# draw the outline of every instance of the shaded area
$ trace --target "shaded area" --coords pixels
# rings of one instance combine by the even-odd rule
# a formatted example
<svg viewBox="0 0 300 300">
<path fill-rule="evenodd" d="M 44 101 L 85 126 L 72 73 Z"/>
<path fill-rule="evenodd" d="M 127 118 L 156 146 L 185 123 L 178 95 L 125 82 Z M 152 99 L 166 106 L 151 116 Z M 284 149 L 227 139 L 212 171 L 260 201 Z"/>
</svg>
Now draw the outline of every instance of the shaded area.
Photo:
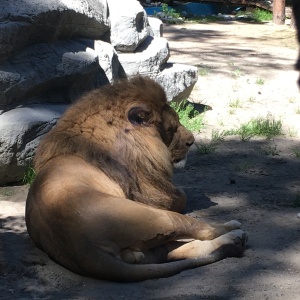
<svg viewBox="0 0 300 300">
<path fill-rule="evenodd" d="M 57 265 L 33 245 L 25 230 L 24 218 L 21 214 L 16 217 L 2 217 L 0 221 L 1 228 L 0 239 L 0 266 L 1 270 L 0 285 L 0 293 L 3 299 L 30 299 L 34 298 L 57 299 L 85 299 L 89 298 L 106 299 L 186 299 L 218 299 L 248 298 L 261 299 L 267 295 L 271 299 L 280 291 L 280 297 L 285 297 L 287 291 L 296 298 L 300 291 L 300 267 L 298 256 L 300 249 L 299 220 L 295 217 L 300 208 L 292 207 L 294 197 L 300 184 L 300 160 L 286 154 L 284 144 L 280 156 L 264 156 L 256 150 L 270 142 L 266 140 L 241 142 L 232 138 L 218 144 L 215 154 L 199 155 L 193 147 L 186 169 L 175 174 L 175 181 L 186 190 L 189 200 L 186 212 L 195 217 L 204 217 L 211 220 L 222 222 L 234 219 L 241 221 L 249 234 L 249 247 L 242 258 L 232 258 L 204 267 L 183 272 L 173 277 L 136 283 L 123 284 L 96 280 L 76 275 Z M 243 170 L 235 167 L 249 159 L 254 164 Z M 230 183 L 230 178 L 235 178 L 235 184 Z M 18 200 L 22 208 L 25 203 Z M 7 200 L 12 197 L 1 196 Z M 252 150 L 246 151 L 246 146 Z"/>
</svg>

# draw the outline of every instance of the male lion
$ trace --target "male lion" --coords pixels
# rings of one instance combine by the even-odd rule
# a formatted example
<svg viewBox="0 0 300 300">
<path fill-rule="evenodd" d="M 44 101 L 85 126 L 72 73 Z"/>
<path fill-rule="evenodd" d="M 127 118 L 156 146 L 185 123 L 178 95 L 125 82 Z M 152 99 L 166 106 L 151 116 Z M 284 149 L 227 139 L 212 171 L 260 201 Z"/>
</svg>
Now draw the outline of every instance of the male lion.
<svg viewBox="0 0 300 300">
<path fill-rule="evenodd" d="M 177 114 L 168 104 L 162 87 L 148 78 L 138 77 L 130 80 L 125 80 L 90 92 L 69 109 L 39 145 L 35 158 L 35 168 L 37 175 L 29 191 L 26 208 L 26 222 L 29 234 L 36 244 L 52 258 L 63 266 L 77 273 L 98 278 L 119 281 L 137 281 L 152 278 L 167 277 L 186 269 L 208 264 L 229 256 L 237 256 L 242 253 L 247 237 L 243 230 L 239 230 L 240 222 L 233 221 L 220 225 L 214 225 L 177 213 L 183 209 L 186 200 L 184 193 L 172 184 L 172 168 L 185 160 L 188 151 L 194 140 L 192 134 L 180 124 Z"/>
</svg>

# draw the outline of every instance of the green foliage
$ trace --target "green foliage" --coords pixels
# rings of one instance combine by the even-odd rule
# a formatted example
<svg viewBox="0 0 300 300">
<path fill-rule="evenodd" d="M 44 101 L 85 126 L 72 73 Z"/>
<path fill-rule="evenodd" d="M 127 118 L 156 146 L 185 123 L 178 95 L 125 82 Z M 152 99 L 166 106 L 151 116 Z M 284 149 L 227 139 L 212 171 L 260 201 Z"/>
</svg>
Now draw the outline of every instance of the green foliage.
<svg viewBox="0 0 300 300">
<path fill-rule="evenodd" d="M 195 110 L 192 104 L 190 104 L 185 100 L 182 101 L 178 103 L 176 102 L 171 102 L 171 107 L 176 111 L 179 117 L 181 124 L 187 128 L 189 130 L 193 132 L 199 132 L 203 126 L 204 122 L 204 113 L 200 114 L 197 110 Z"/>
<path fill-rule="evenodd" d="M 162 6 L 162 11 L 166 17 L 174 18 L 177 19 L 175 18 L 180 18 L 180 14 L 176 12 L 176 10 L 172 8 L 170 8 L 167 4 L 163 3 Z"/>
<path fill-rule="evenodd" d="M 202 68 L 198 70 L 198 75 L 200 76 L 204 76 L 208 75 L 209 71 L 207 68 Z"/>
<path fill-rule="evenodd" d="M 214 152 L 216 148 L 216 145 L 213 143 L 209 143 L 207 144 L 195 144 L 199 153 L 202 154 L 209 154 Z"/>
<path fill-rule="evenodd" d="M 281 135 L 282 133 L 282 123 L 279 119 L 279 121 L 272 119 L 255 118 L 257 119 L 252 119 L 248 122 L 244 124 L 242 124 L 239 128 L 235 130 L 231 130 L 227 132 L 227 135 L 236 134 L 240 136 L 242 141 L 246 141 L 255 136 L 264 136 L 268 138 L 269 139 L 275 136 Z"/>
<path fill-rule="evenodd" d="M 300 191 L 297 191 L 295 198 L 293 200 L 292 206 L 296 208 L 299 208 L 300 206 Z"/>
<path fill-rule="evenodd" d="M 273 18 L 273 14 L 269 11 L 257 8 L 252 12 L 252 15 L 255 21 L 260 22 L 267 21 L 271 21 Z"/>
<path fill-rule="evenodd" d="M 229 104 L 229 107 L 232 108 L 240 108 L 242 107 L 242 103 L 240 99 L 238 98 L 231 100 Z"/>
<path fill-rule="evenodd" d="M 296 147 L 295 147 L 291 148 L 291 149 L 296 157 L 296 158 L 300 158 L 300 148 Z"/>
<path fill-rule="evenodd" d="M 264 79 L 260 78 L 257 78 L 255 83 L 259 85 L 263 85 L 265 83 Z"/>
<path fill-rule="evenodd" d="M 246 12 L 242 11 L 238 12 L 237 15 L 238 16 L 242 15 L 243 16 L 249 17 L 249 19 L 251 19 L 257 22 L 271 21 L 273 18 L 273 14 L 269 11 L 263 9 L 257 8 L 256 9 L 247 11 Z"/>
<path fill-rule="evenodd" d="M 274 156 L 279 155 L 279 152 L 276 145 L 268 145 L 268 146 L 262 149 L 261 148 L 262 153 L 266 155 L 270 155 Z"/>
<path fill-rule="evenodd" d="M 30 167 L 29 167 L 24 174 L 24 175 L 22 180 L 23 184 L 31 184 L 35 178 L 36 176 L 36 174 L 34 168 Z"/>
<path fill-rule="evenodd" d="M 242 163 L 237 164 L 234 166 L 234 170 L 238 172 L 245 172 L 252 168 L 253 167 L 253 163 L 249 161 L 243 161 L 245 162 L 240 162 Z"/>
</svg>

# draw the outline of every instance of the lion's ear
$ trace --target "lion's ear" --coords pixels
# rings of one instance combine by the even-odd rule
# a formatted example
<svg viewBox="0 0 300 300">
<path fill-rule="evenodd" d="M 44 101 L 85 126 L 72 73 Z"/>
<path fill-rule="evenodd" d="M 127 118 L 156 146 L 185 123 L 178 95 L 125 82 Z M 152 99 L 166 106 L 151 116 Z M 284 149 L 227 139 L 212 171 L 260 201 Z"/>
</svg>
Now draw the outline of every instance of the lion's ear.
<svg viewBox="0 0 300 300">
<path fill-rule="evenodd" d="M 134 125 L 147 125 L 150 123 L 151 115 L 150 111 L 147 108 L 143 107 L 134 107 L 130 109 L 128 113 L 128 120 Z"/>
</svg>

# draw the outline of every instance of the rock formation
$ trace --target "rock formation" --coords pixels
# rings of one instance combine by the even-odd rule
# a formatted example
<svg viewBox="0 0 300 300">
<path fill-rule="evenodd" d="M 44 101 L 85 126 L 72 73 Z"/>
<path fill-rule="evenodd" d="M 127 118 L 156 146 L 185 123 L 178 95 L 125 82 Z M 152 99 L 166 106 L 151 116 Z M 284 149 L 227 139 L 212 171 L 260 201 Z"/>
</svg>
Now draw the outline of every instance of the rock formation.
<svg viewBox="0 0 300 300">
<path fill-rule="evenodd" d="M 149 76 L 158 82 L 166 89 L 168 100 L 180 100 L 188 96 L 197 80 L 197 67 L 169 63 L 169 49 L 167 40 L 162 37 L 162 23 L 158 19 L 148 18 L 140 3 L 135 0 L 120 1 L 116 0 L 30 0 L 1 0 L 0 5 L 0 185 L 15 182 L 22 179 L 24 174 L 31 164 L 35 149 L 40 139 L 50 130 L 67 107 L 85 92 L 99 86 L 111 83 L 116 79 L 128 76 L 143 75 Z"/>
</svg>

